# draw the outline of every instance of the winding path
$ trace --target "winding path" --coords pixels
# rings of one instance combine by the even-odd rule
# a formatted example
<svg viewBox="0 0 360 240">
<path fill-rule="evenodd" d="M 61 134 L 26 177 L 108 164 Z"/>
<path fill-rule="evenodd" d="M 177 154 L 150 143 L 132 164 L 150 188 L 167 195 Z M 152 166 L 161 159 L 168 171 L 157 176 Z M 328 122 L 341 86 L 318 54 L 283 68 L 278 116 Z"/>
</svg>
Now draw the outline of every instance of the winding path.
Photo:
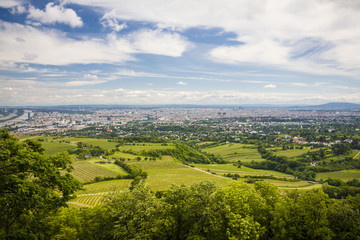
<svg viewBox="0 0 360 240">
<path fill-rule="evenodd" d="M 236 180 L 227 177 L 215 174 L 213 174 L 210 172 L 194 167 L 193 167 L 186 165 L 183 164 L 183 166 L 189 167 L 190 168 L 204 173 L 209 174 L 213 176 L 224 178 L 235 181 Z"/>
</svg>

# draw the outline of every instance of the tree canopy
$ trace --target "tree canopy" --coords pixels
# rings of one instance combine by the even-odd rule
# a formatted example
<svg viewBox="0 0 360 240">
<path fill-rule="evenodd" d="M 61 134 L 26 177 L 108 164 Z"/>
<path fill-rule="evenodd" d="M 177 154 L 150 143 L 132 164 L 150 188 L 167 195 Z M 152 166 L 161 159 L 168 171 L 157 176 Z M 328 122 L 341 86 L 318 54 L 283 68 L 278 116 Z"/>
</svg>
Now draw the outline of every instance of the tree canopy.
<svg viewBox="0 0 360 240">
<path fill-rule="evenodd" d="M 73 194 L 80 186 L 70 173 L 72 169 L 71 165 L 71 161 L 67 153 L 59 153 L 52 156 L 43 155 L 44 150 L 40 143 L 29 140 L 22 142 L 12 136 L 5 130 L 0 129 L 0 213 L 0 238 L 28 238 L 34 234 L 38 234 L 38 227 L 39 220 L 47 216 L 62 206 L 66 206 L 66 202 L 71 198 Z"/>
</svg>

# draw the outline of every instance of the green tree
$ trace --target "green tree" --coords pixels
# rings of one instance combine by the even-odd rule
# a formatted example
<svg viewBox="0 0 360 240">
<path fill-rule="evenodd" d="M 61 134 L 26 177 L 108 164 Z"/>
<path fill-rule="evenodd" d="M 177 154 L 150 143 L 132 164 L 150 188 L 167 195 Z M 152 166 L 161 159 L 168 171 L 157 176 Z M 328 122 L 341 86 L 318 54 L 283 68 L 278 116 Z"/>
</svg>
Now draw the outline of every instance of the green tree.
<svg viewBox="0 0 360 240">
<path fill-rule="evenodd" d="M 332 239 L 333 233 L 329 227 L 329 223 L 327 219 L 327 205 L 330 201 L 328 196 L 321 191 L 309 191 L 307 192 L 290 194 L 279 201 L 276 205 L 272 225 L 275 234 L 274 239 L 325 239 Z"/>
<path fill-rule="evenodd" d="M 172 223 L 172 229 L 170 239 L 224 239 L 225 233 L 221 231 L 224 219 L 221 213 L 224 210 L 222 202 L 217 200 L 215 192 L 217 189 L 214 183 L 205 181 L 197 184 L 193 184 L 190 188 L 184 185 L 180 186 L 173 185 L 164 195 L 163 200 L 168 205 L 168 209 L 167 213 Z"/>
<path fill-rule="evenodd" d="M 161 201 L 158 200 L 150 191 L 150 190 L 142 185 L 139 185 L 131 191 L 118 193 L 111 197 L 105 206 L 108 210 L 109 216 L 113 225 L 112 236 L 116 239 L 165 239 L 168 234 L 170 223 L 166 217 L 166 208 Z"/>
<path fill-rule="evenodd" d="M 79 189 L 80 185 L 73 177 L 70 173 L 72 169 L 71 165 L 71 161 L 67 153 L 62 153 L 52 156 L 47 156 L 43 154 L 44 150 L 40 143 L 29 140 L 20 142 L 5 130 L 0 129 L 0 216 L 0 238 L 16 239 L 19 238 L 23 239 L 34 238 L 40 231 L 38 229 L 40 220 L 52 213 L 62 206 L 66 206 L 66 202 L 71 198 L 73 193 Z"/>
<path fill-rule="evenodd" d="M 331 228 L 335 234 L 335 239 L 340 240 L 345 240 L 360 239 L 360 193 L 355 197 L 349 196 L 345 199 L 338 201 L 332 206 L 328 209 L 328 213 L 327 217 L 329 221 Z"/>
</svg>

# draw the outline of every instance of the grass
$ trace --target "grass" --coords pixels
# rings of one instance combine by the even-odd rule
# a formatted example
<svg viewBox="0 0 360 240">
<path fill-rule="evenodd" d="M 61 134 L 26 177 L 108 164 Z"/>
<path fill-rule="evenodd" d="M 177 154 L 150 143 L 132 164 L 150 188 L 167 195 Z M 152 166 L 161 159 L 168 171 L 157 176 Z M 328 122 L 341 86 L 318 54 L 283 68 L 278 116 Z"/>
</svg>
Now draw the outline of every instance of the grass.
<svg viewBox="0 0 360 240">
<path fill-rule="evenodd" d="M 78 195 L 99 193 L 117 191 L 122 191 L 128 189 L 132 180 L 133 179 L 121 179 L 119 180 L 114 180 L 101 182 L 89 184 L 83 186 L 83 190 L 78 191 L 76 194 Z"/>
<path fill-rule="evenodd" d="M 162 143 L 138 143 L 135 145 L 124 145 L 120 147 L 121 152 L 122 151 L 126 151 L 131 150 L 135 152 L 139 152 L 144 151 L 160 149 L 159 150 L 173 149 L 175 148 L 174 144 L 170 143 L 167 143 L 167 146 L 163 146 Z"/>
<path fill-rule="evenodd" d="M 306 181 L 291 182 L 268 179 L 265 179 L 265 181 L 275 185 L 276 186 L 283 190 L 289 189 L 295 189 L 304 190 L 317 189 L 322 188 L 322 185 L 320 184 L 313 184 Z"/>
<path fill-rule="evenodd" d="M 237 174 L 241 176 L 249 175 L 266 176 L 272 176 L 280 178 L 294 179 L 294 176 L 288 174 L 275 171 L 269 170 L 254 169 L 242 166 L 240 169 L 236 167 L 231 164 L 192 164 L 197 168 L 215 173 L 222 176 L 226 173 Z M 321 184 L 312 184 L 306 181 L 298 181 L 294 182 L 269 179 L 263 179 L 264 181 L 275 185 L 281 189 L 308 189 L 321 188 Z M 247 179 L 239 179 L 239 181 L 244 181 Z"/>
<path fill-rule="evenodd" d="M 108 156 L 110 158 L 121 158 L 119 159 L 123 158 L 127 160 L 130 159 L 132 160 L 136 158 L 137 157 L 139 156 L 131 154 L 120 152 L 116 152 L 112 155 Z"/>
<path fill-rule="evenodd" d="M 288 179 L 294 178 L 293 176 L 288 174 L 270 170 L 254 169 L 242 166 L 243 167 L 239 168 L 236 167 L 231 164 L 192 164 L 197 168 L 199 168 L 205 170 L 209 170 L 216 173 L 220 175 L 222 175 L 225 173 L 232 173 L 232 174 L 236 173 L 240 175 L 240 176 L 249 175 L 264 175 L 277 177 L 282 178 L 290 178 Z"/>
<path fill-rule="evenodd" d="M 338 178 L 346 181 L 347 180 L 356 179 L 354 178 L 360 179 L 360 170 L 358 169 L 353 169 L 349 170 L 346 170 L 330 172 L 319 173 L 316 175 L 316 179 L 318 180 L 322 179 L 324 180 L 328 178 Z"/>
<path fill-rule="evenodd" d="M 94 164 L 97 166 L 105 168 L 109 170 L 118 174 L 119 175 L 128 175 L 128 174 L 124 169 L 117 165 L 113 163 L 107 162 L 106 161 L 99 158 L 95 158 L 87 161 L 87 162 Z M 106 162 L 101 164 L 100 163 L 97 162 Z"/>
<path fill-rule="evenodd" d="M 47 154 L 54 154 L 58 152 L 61 152 L 69 150 L 75 148 L 75 146 L 67 143 L 53 142 L 41 142 L 42 146 L 45 150 L 44 153 Z"/>
<path fill-rule="evenodd" d="M 163 156 L 162 160 L 152 161 L 145 161 L 135 162 L 137 161 L 128 162 L 128 164 L 134 165 L 148 173 L 148 177 L 145 182 L 150 185 L 151 189 L 155 191 L 168 189 L 172 184 L 180 185 L 183 184 L 190 185 L 202 181 L 212 181 L 216 183 L 220 186 L 226 186 L 231 180 L 223 177 L 217 176 L 191 168 L 180 163 L 174 163 L 172 157 L 168 156 Z"/>
<path fill-rule="evenodd" d="M 83 138 L 67 137 L 58 137 L 60 138 L 56 138 L 52 141 L 66 141 L 71 142 L 69 143 L 75 146 L 76 146 L 77 143 L 80 142 L 89 146 L 92 145 L 93 147 L 98 146 L 103 149 L 106 150 L 114 149 L 119 143 L 115 142 L 110 142 L 106 139 L 87 138 Z"/>
<path fill-rule="evenodd" d="M 258 161 L 264 161 L 259 154 L 255 145 L 247 144 L 233 143 L 229 143 L 231 144 L 227 144 L 209 148 L 204 148 L 203 151 L 217 155 L 222 156 L 225 161 L 230 162 L 235 162 L 239 161 L 239 160 L 243 162 Z"/>
<path fill-rule="evenodd" d="M 72 173 L 76 179 L 77 179 L 83 182 L 87 182 L 92 180 L 96 177 L 98 176 L 105 177 L 117 177 L 118 173 L 115 172 L 107 169 L 103 167 L 96 165 L 86 161 L 78 161 L 73 164 L 74 169 Z"/>
<path fill-rule="evenodd" d="M 302 149 L 294 149 L 282 150 L 274 152 L 275 155 L 288 157 L 290 158 L 297 157 L 308 152 L 310 152 L 319 151 L 320 149 L 321 148 L 317 149 L 304 148 Z"/>
</svg>

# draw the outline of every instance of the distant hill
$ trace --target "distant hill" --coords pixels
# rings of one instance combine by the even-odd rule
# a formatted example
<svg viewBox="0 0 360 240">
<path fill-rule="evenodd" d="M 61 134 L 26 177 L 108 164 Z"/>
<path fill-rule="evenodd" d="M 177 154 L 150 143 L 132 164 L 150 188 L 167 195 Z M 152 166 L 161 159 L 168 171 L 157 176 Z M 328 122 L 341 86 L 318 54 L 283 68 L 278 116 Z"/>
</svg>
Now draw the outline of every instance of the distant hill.
<svg viewBox="0 0 360 240">
<path fill-rule="evenodd" d="M 360 104 L 351 103 L 343 102 L 332 102 L 328 103 L 319 105 L 307 106 L 297 106 L 296 108 L 306 109 L 310 109 L 327 110 L 344 110 L 355 109 L 359 109 L 360 111 Z"/>
</svg>

